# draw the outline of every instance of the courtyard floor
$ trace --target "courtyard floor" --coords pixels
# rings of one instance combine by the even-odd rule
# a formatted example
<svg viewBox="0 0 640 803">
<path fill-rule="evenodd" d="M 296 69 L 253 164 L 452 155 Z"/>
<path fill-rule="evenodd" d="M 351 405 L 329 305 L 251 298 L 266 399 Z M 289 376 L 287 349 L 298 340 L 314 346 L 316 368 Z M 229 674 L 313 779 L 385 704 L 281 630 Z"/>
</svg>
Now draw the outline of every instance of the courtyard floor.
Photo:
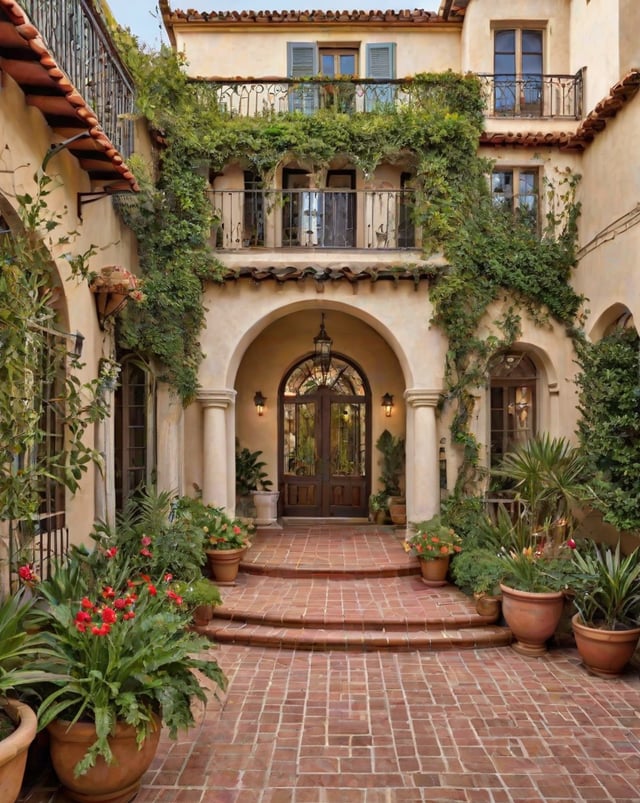
<svg viewBox="0 0 640 803">
<path fill-rule="evenodd" d="M 572 643 L 564 640 L 539 659 L 524 658 L 507 646 L 480 649 L 399 651 L 307 650 L 225 644 L 216 647 L 216 655 L 230 682 L 226 692 L 197 713 L 197 726 L 173 742 L 164 733 L 157 756 L 135 800 L 140 803 L 399 803 L 406 801 L 468 801 L 472 803 L 575 803 L 579 801 L 629 803 L 640 802 L 640 676 L 636 667 L 617 680 L 604 680 L 587 674 Z M 67 799 L 46 779 L 20 799 L 26 803 L 63 803 Z M 331 546 L 320 550 L 322 560 L 337 554 L 335 533 L 326 528 L 316 532 Z M 289 529 L 256 541 L 256 561 L 269 537 L 277 539 L 281 551 Z M 361 578 L 375 597 L 378 577 Z M 452 594 L 452 588 L 428 591 L 437 602 L 437 593 Z M 278 586 L 279 603 L 286 606 L 282 588 Z M 415 587 L 408 586 L 408 598 L 415 598 Z M 264 594 L 268 594 L 268 576 L 264 576 Z"/>
</svg>

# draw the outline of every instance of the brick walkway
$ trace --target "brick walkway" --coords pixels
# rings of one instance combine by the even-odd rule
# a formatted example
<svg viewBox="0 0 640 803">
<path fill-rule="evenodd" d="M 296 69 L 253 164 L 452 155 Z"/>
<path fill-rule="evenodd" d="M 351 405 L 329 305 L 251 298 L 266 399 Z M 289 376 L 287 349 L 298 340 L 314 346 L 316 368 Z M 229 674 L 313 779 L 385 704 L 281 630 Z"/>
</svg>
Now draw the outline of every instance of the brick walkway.
<svg viewBox="0 0 640 803">
<path fill-rule="evenodd" d="M 543 658 L 527 659 L 507 647 L 440 651 L 310 651 L 221 644 L 216 655 L 228 677 L 230 686 L 219 702 L 212 700 L 205 711 L 197 709 L 198 726 L 174 742 L 163 736 L 158 753 L 135 803 L 402 803 L 406 801 L 468 801 L 472 803 L 574 803 L 640 803 L 640 680 L 636 668 L 618 680 L 595 679 L 586 673 L 573 646 L 553 647 Z M 308 552 L 300 553 L 300 542 L 286 543 L 294 531 L 288 528 L 282 533 L 260 533 L 251 552 L 257 574 L 246 575 L 236 588 L 223 591 L 223 600 L 248 593 L 254 580 L 273 581 L 272 594 L 261 601 L 272 612 L 278 598 L 284 610 L 301 599 L 268 574 L 261 576 L 256 566 L 269 564 L 269 546 L 279 562 L 307 565 L 312 550 L 317 558 L 345 568 L 334 531 L 306 530 Z M 24 800 L 30 803 L 63 803 L 64 797 L 44 785 Z M 360 535 L 367 538 L 366 554 L 377 538 L 392 553 L 394 536 L 370 529 Z M 414 577 L 406 576 L 408 594 L 392 598 L 397 607 L 415 607 Z M 428 590 L 433 606 L 445 598 L 463 606 L 454 589 Z M 358 580 L 368 586 L 368 598 L 374 600 L 382 582 L 376 575 Z M 389 596 L 378 603 L 384 616 Z M 331 604 L 342 605 L 338 598 L 327 596 Z M 384 581 L 400 582 L 402 575 Z"/>
</svg>

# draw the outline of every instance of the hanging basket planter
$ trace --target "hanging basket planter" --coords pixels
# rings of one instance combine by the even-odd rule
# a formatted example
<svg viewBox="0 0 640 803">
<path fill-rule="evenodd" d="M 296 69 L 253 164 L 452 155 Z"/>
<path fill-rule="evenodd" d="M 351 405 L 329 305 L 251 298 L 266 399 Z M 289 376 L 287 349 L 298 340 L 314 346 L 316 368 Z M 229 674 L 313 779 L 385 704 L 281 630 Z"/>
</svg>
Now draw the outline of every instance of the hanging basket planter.
<svg viewBox="0 0 640 803">
<path fill-rule="evenodd" d="M 129 271 L 119 266 L 108 266 L 102 268 L 99 274 L 93 278 L 89 286 L 91 291 L 95 295 L 97 312 L 100 325 L 102 329 L 106 320 L 124 308 L 129 299 L 136 301 L 143 301 L 143 295 L 139 287 L 137 277 Z"/>
</svg>

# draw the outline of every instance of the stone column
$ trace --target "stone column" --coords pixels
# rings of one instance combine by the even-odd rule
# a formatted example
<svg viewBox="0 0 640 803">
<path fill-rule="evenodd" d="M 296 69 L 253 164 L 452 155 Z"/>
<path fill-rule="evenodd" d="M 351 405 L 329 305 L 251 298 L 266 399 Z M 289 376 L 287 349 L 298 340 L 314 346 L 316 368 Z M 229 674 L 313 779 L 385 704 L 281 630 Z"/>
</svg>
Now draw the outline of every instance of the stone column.
<svg viewBox="0 0 640 803">
<path fill-rule="evenodd" d="M 203 473 L 202 501 L 206 504 L 221 506 L 233 511 L 235 507 L 235 390 L 201 390 L 198 394 L 198 399 L 203 409 L 203 457 L 202 461 Z"/>
<path fill-rule="evenodd" d="M 183 436 L 184 424 L 184 409 L 180 399 L 172 388 L 165 384 L 159 384 L 157 390 L 157 485 L 158 491 L 166 491 L 176 493 L 180 496 L 184 494 L 184 440 Z"/>
<path fill-rule="evenodd" d="M 435 409 L 441 396 L 441 391 L 433 389 L 423 389 L 415 388 L 406 390 L 404 395 L 407 407 L 406 460 L 406 481 L 407 521 L 420 521 L 430 518 L 438 513 L 440 508 L 440 496 L 438 454 L 439 446 L 437 437 Z"/>
</svg>

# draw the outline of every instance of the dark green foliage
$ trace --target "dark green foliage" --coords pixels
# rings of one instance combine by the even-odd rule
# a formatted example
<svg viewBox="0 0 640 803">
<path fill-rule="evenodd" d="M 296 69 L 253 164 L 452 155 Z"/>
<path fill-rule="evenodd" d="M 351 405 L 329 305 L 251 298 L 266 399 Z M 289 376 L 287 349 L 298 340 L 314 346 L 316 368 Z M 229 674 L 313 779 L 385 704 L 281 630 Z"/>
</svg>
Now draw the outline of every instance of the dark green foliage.
<svg viewBox="0 0 640 803">
<path fill-rule="evenodd" d="M 404 439 L 392 435 L 386 428 L 377 439 L 376 446 L 382 454 L 378 463 L 381 467 L 381 474 L 379 480 L 383 487 L 383 492 L 386 497 L 401 495 L 400 481 L 404 472 L 405 458 L 405 444 Z"/>
<path fill-rule="evenodd" d="M 640 338 L 635 330 L 619 330 L 594 344 L 582 343 L 579 349 L 579 361 L 582 371 L 577 380 L 579 391 L 579 408 L 582 415 L 578 429 L 582 450 L 592 476 L 590 480 L 596 495 L 595 505 L 604 515 L 605 520 L 622 530 L 640 530 L 640 411 L 639 354 Z"/>
<path fill-rule="evenodd" d="M 262 454 L 261 450 L 251 452 L 247 447 L 240 448 L 237 443 L 236 454 L 236 493 L 240 496 L 247 496 L 251 491 L 260 490 L 269 490 L 273 483 L 268 477 L 267 472 L 263 470 L 267 463 L 259 459 Z"/>
</svg>

